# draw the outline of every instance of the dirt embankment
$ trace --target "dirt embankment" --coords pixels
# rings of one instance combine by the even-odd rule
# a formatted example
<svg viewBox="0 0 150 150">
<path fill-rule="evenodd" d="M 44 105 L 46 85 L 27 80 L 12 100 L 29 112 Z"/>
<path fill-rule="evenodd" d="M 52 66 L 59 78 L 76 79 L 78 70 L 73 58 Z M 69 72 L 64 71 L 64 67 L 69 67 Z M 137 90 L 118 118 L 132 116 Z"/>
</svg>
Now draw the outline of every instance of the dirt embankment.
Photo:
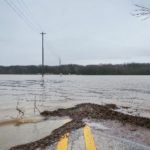
<svg viewBox="0 0 150 150">
<path fill-rule="evenodd" d="M 104 105 L 90 104 L 92 103 L 88 103 L 84 104 L 80 104 L 75 106 L 76 107 L 65 109 L 59 109 L 55 111 L 45 111 L 41 113 L 41 115 L 46 116 L 68 116 L 74 120 L 75 119 L 81 120 L 85 118 L 92 119 L 102 119 L 117 120 L 122 122 L 123 123 L 127 123 L 131 124 L 136 125 L 150 129 L 150 119 L 148 118 L 141 117 L 137 116 L 134 116 L 115 111 L 114 109 L 117 109 L 117 106 L 113 104 L 109 104 L 102 106 Z"/>
<path fill-rule="evenodd" d="M 64 116 L 68 116 L 73 119 L 72 120 L 72 121 L 55 130 L 48 136 L 44 138 L 37 141 L 22 145 L 11 148 L 9 149 L 12 150 L 33 150 L 37 148 L 43 148 L 54 143 L 59 140 L 60 137 L 67 133 L 82 127 L 85 125 L 82 121 L 85 118 L 91 119 L 95 119 L 100 120 L 100 119 L 113 120 L 117 120 L 123 123 L 124 124 L 126 123 L 138 126 L 144 127 L 150 129 L 150 119 L 148 118 L 141 117 L 137 116 L 133 116 L 119 112 L 115 111 L 116 108 L 117 110 L 117 106 L 113 104 L 101 105 L 94 104 L 88 103 L 84 103 L 86 104 L 81 104 L 77 105 L 74 107 L 66 109 L 59 109 L 55 111 L 45 111 L 41 113 L 41 115 L 46 117 L 57 116 L 61 117 Z"/>
</svg>

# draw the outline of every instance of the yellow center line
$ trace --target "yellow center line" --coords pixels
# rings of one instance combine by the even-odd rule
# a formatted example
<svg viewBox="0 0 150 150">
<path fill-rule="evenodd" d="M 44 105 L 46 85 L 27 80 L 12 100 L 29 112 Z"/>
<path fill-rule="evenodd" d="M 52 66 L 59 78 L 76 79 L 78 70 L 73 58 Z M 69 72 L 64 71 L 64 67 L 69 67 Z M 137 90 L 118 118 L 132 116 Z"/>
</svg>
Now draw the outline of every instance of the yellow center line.
<svg viewBox="0 0 150 150">
<path fill-rule="evenodd" d="M 83 129 L 85 142 L 86 148 L 86 150 L 96 150 L 96 146 L 94 141 L 90 127 L 86 125 Z"/>
<path fill-rule="evenodd" d="M 67 150 L 68 144 L 68 139 L 69 133 L 66 134 L 60 138 L 60 139 L 57 145 L 57 150 Z"/>
</svg>

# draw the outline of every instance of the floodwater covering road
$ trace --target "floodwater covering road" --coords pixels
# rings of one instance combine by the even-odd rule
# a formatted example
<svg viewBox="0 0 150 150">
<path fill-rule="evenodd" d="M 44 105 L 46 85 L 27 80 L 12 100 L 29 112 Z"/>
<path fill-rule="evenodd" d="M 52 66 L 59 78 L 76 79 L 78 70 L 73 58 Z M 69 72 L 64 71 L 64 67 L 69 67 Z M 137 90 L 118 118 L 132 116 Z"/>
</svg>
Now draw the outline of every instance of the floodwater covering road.
<svg viewBox="0 0 150 150">
<path fill-rule="evenodd" d="M 50 134 L 55 129 L 63 125 L 70 118 L 60 118 L 50 119 L 38 122 L 33 122 L 34 118 L 39 117 L 39 112 L 34 110 L 35 102 L 36 100 L 36 105 L 40 111 L 48 110 L 50 111 L 62 108 L 68 108 L 80 103 L 84 103 L 88 102 L 92 103 L 101 104 L 113 103 L 120 107 L 117 111 L 132 115 L 148 117 L 150 116 L 150 76 L 91 76 L 63 75 L 62 76 L 56 75 L 47 75 L 43 78 L 39 75 L 0 75 L 0 123 L 15 119 L 19 116 L 16 106 L 24 112 L 24 118 L 33 118 L 29 123 L 16 126 L 15 123 L 0 125 L 0 136 L 0 147 L 1 150 L 6 150 L 10 147 L 20 144 L 23 144 L 40 139 Z M 85 121 L 90 128 L 95 145 L 97 150 L 106 149 L 122 149 L 126 150 L 131 149 L 150 149 L 150 130 L 140 127 L 136 127 L 124 126 L 118 122 L 108 121 L 95 122 L 95 120 L 87 120 Z M 75 150 L 78 149 L 86 149 L 86 145 L 83 128 L 71 132 L 68 137 L 67 144 L 67 148 Z M 56 143 L 47 149 L 56 149 L 58 143 Z"/>
<path fill-rule="evenodd" d="M 66 109 L 60 109 L 53 111 L 47 111 L 41 112 L 42 116 L 48 119 L 52 119 L 50 118 L 55 116 L 64 117 L 70 117 L 71 120 L 60 127 L 52 131 L 51 134 L 34 142 L 30 142 L 26 144 L 16 146 L 11 148 L 10 150 L 17 150 L 24 149 L 22 150 L 35 149 L 41 149 L 39 150 L 48 149 L 52 149 L 50 145 L 53 145 L 54 149 L 61 150 L 67 150 L 69 144 L 72 148 L 70 149 L 79 149 L 94 150 L 103 148 L 104 149 L 120 149 L 118 148 L 125 149 L 149 149 L 150 143 L 149 139 L 150 137 L 149 128 L 150 130 L 150 119 L 142 117 L 134 116 L 122 113 L 115 111 L 119 108 L 113 104 L 101 105 L 86 103 L 88 104 L 80 104 L 74 107 Z M 79 134 L 77 130 L 82 129 L 83 134 Z M 79 138 L 74 139 L 76 132 Z M 94 137 L 93 137 L 91 129 L 93 129 Z M 106 143 L 102 141 L 109 141 L 109 144 Z M 105 144 L 99 144 L 100 141 Z M 94 139 L 98 141 L 96 143 Z M 83 147 L 85 144 L 85 148 Z M 71 133 L 74 132 L 74 134 Z M 75 143 L 76 140 L 76 145 Z M 55 147 L 54 145 L 55 142 Z"/>
</svg>

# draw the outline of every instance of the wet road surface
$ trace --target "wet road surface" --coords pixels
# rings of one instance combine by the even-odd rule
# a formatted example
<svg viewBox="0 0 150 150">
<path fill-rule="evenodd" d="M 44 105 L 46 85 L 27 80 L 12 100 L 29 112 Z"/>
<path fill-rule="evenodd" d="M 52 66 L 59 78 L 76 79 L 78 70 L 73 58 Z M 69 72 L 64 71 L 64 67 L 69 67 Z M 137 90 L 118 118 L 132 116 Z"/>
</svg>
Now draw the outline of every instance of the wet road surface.
<svg viewBox="0 0 150 150">
<path fill-rule="evenodd" d="M 133 130 L 130 125 L 126 125 L 125 129 L 120 123 L 116 122 L 117 123 L 112 122 L 112 124 L 108 124 L 110 123 L 103 121 L 105 122 L 100 123 L 100 122 L 89 121 L 90 120 L 86 121 L 86 126 L 83 128 L 81 128 L 65 135 L 56 143 L 53 145 L 46 148 L 46 150 L 150 150 L 150 134 L 149 130 L 145 129 L 142 130 L 141 128 L 137 127 Z M 118 127 L 118 132 L 116 128 L 114 128 L 115 124 Z M 142 135 L 138 137 L 138 133 Z M 142 139 L 145 135 L 145 139 L 142 140 Z M 120 134 L 116 134 L 116 130 L 118 133 Z M 126 130 L 126 135 L 124 134 L 125 132 Z"/>
</svg>

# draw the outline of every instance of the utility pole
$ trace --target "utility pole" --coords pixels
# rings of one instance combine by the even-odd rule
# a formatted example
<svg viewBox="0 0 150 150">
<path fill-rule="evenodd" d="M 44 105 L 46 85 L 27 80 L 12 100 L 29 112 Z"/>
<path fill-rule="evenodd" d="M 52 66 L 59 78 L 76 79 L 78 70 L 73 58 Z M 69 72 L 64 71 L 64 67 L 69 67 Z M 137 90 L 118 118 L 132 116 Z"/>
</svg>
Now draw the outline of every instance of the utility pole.
<svg viewBox="0 0 150 150">
<path fill-rule="evenodd" d="M 61 66 L 61 58 L 59 56 L 59 66 Z"/>
<path fill-rule="evenodd" d="M 62 75 L 61 70 L 61 58 L 60 57 L 58 58 L 59 62 L 59 71 L 60 77 Z"/>
<path fill-rule="evenodd" d="M 43 35 L 42 36 L 42 78 L 44 75 L 44 34 L 47 34 L 43 32 L 39 34 Z"/>
</svg>

